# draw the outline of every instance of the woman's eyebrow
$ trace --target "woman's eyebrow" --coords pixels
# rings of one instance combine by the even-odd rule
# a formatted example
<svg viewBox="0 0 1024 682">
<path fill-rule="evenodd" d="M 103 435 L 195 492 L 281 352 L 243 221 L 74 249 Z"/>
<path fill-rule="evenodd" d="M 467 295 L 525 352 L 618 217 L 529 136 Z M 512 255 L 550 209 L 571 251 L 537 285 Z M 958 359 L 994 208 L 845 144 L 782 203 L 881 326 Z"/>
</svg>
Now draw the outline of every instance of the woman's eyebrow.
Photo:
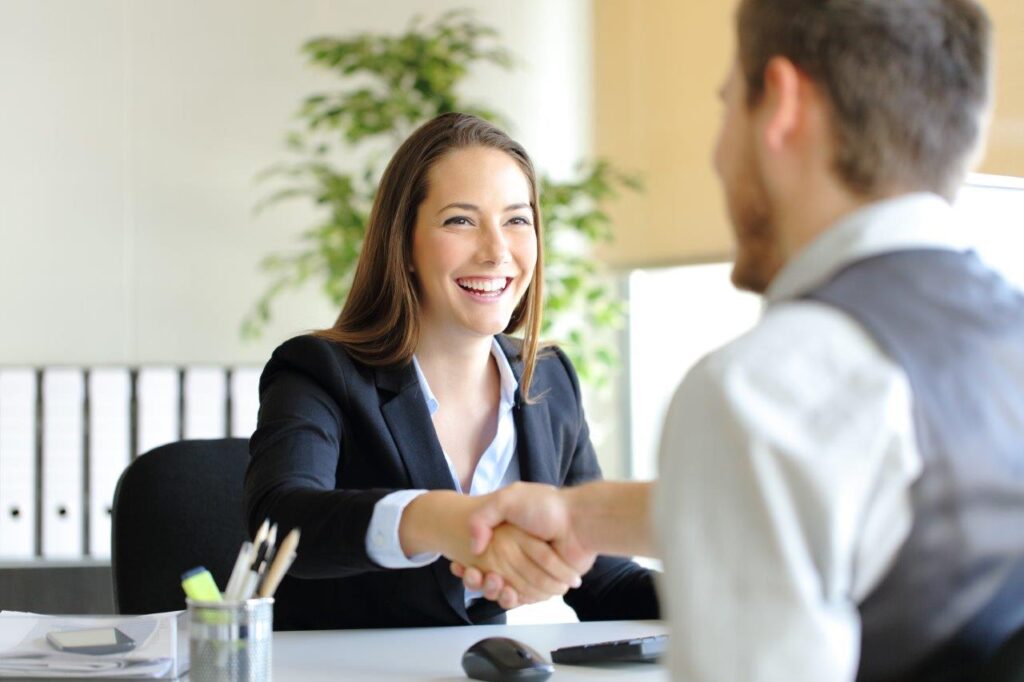
<svg viewBox="0 0 1024 682">
<path fill-rule="evenodd" d="M 458 202 L 454 202 L 445 206 L 438 211 L 438 214 L 453 208 L 471 211 L 478 211 L 480 210 L 478 206 L 474 204 Z M 504 212 L 506 212 L 523 209 L 530 209 L 531 205 L 528 203 L 517 203 L 505 207 Z"/>
<path fill-rule="evenodd" d="M 479 207 L 473 204 L 455 202 L 457 203 L 451 203 L 445 206 L 437 212 L 439 213 L 452 208 L 456 208 L 464 210 L 475 211 L 479 211 Z"/>
</svg>

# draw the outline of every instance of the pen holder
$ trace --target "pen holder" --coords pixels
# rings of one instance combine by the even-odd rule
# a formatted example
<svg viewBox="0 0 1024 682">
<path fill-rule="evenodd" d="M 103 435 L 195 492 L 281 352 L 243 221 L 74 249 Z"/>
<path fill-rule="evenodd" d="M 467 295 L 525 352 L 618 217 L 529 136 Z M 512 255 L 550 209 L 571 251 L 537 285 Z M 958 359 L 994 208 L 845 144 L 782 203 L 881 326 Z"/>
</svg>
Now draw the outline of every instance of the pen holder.
<svg viewBox="0 0 1024 682">
<path fill-rule="evenodd" d="M 189 679 L 195 682 L 269 682 L 272 678 L 273 598 L 261 598 L 235 603 L 217 603 L 186 600 L 189 614 L 190 665 Z"/>
</svg>

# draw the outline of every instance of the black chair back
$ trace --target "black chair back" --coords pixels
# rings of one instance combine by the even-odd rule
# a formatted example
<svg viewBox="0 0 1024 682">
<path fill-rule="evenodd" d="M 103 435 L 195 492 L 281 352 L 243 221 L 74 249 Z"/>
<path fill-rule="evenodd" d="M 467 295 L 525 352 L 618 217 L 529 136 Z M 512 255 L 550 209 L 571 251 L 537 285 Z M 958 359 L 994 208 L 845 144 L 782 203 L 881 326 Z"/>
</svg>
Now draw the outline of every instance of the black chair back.
<svg viewBox="0 0 1024 682">
<path fill-rule="evenodd" d="M 197 566 L 206 566 L 221 589 L 225 587 L 241 545 L 247 538 L 242 495 L 243 478 L 249 458 L 247 439 L 227 439 L 182 441 L 159 447 L 135 459 L 122 474 L 115 491 L 112 520 L 112 556 L 115 608 L 121 614 L 139 614 L 185 609 L 185 597 L 181 587 L 181 573 Z"/>
</svg>

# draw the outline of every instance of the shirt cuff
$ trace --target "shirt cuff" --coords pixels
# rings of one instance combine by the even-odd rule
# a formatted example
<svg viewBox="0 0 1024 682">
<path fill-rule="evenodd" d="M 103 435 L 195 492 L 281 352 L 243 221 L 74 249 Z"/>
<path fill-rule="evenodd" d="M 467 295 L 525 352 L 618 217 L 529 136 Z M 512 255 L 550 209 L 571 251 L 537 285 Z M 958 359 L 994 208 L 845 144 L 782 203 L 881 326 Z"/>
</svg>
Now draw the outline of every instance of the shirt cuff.
<svg viewBox="0 0 1024 682">
<path fill-rule="evenodd" d="M 431 564 L 440 557 L 440 553 L 423 553 L 407 558 L 401 547 L 399 532 L 400 521 L 405 508 L 413 499 L 428 491 L 424 490 L 402 490 L 388 494 L 375 504 L 365 540 L 367 554 L 371 560 L 383 567 L 392 569 L 417 568 Z"/>
</svg>

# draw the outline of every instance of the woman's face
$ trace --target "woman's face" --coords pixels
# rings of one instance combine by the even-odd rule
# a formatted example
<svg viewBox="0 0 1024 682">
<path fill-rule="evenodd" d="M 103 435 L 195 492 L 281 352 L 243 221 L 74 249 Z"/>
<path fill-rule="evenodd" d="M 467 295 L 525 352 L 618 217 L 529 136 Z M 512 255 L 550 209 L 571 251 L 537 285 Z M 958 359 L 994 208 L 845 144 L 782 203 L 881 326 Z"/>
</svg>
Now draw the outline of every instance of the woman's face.
<svg viewBox="0 0 1024 682">
<path fill-rule="evenodd" d="M 485 147 L 469 147 L 446 154 L 429 169 L 427 176 L 428 193 L 418 210 L 413 235 L 412 269 L 419 285 L 421 309 L 421 334 L 435 334 L 452 339 L 461 336 L 488 337 L 503 331 L 531 281 L 537 257 L 537 243 L 529 183 L 515 160 L 503 151 Z"/>
</svg>

